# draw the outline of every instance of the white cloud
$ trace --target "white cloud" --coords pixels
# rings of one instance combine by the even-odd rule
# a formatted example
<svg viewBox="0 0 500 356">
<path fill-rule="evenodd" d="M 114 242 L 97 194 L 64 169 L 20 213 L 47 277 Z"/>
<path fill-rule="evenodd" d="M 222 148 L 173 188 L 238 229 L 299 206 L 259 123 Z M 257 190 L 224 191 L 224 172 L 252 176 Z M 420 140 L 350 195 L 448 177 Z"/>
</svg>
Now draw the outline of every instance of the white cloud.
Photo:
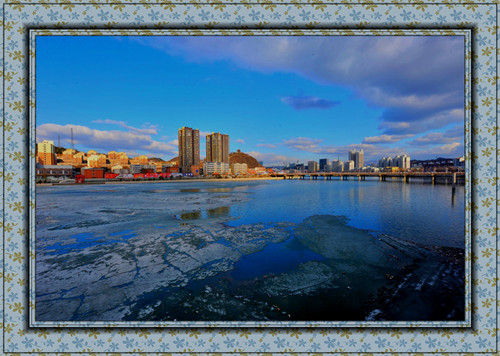
<svg viewBox="0 0 500 356">
<path fill-rule="evenodd" d="M 127 132 L 112 130 L 108 131 L 93 129 L 80 125 L 71 125 L 43 124 L 36 129 L 37 139 L 47 139 L 54 140 L 60 135 L 62 140 L 68 144 L 70 141 L 70 133 L 72 128 L 76 148 L 80 146 L 101 150 L 105 152 L 112 150 L 127 151 L 131 150 L 154 154 L 160 154 L 177 155 L 178 147 L 174 145 L 154 140 L 149 134 L 137 132 Z"/>
<path fill-rule="evenodd" d="M 120 121 L 107 119 L 102 120 L 98 119 L 100 120 L 93 120 L 92 123 L 95 123 L 111 125 L 116 125 L 131 131 L 137 132 L 139 133 L 150 134 L 152 135 L 157 134 L 157 126 L 149 123 L 144 123 L 145 128 L 137 128 L 127 125 L 124 121 Z"/>
<path fill-rule="evenodd" d="M 277 148 L 277 146 L 273 144 L 265 143 L 263 144 L 256 144 L 257 147 L 274 148 Z"/>
<path fill-rule="evenodd" d="M 364 143 L 371 144 L 379 144 L 394 143 L 413 136 L 412 134 L 404 135 L 387 135 L 383 134 L 383 135 L 369 137 L 365 137 L 362 142 Z"/>
</svg>

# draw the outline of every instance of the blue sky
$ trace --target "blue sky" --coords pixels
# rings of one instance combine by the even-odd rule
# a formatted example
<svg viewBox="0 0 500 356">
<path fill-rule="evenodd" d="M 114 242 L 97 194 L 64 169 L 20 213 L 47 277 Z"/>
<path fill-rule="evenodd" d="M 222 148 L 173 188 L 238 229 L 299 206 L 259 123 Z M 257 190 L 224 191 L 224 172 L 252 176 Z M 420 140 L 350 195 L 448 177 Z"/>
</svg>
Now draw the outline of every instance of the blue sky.
<svg viewBox="0 0 500 356">
<path fill-rule="evenodd" d="M 250 37 L 218 36 L 141 37 L 133 36 L 38 36 L 37 41 L 36 74 L 37 115 L 37 140 L 50 139 L 57 143 L 59 135 L 63 146 L 70 147 L 70 133 L 73 128 L 76 149 L 106 152 L 113 150 L 128 152 L 130 156 L 142 154 L 167 159 L 177 156 L 177 130 L 183 126 L 198 128 L 202 134 L 200 145 L 202 159 L 205 154 L 205 134 L 219 132 L 230 135 L 230 151 L 243 150 L 268 165 L 325 158 L 346 160 L 349 148 L 364 148 L 366 160 L 377 160 L 383 156 L 406 153 L 415 158 L 455 157 L 463 155 L 464 93 L 464 50 L 462 37 L 438 36 L 344 36 L 340 37 L 312 36 L 254 36 Z"/>
</svg>

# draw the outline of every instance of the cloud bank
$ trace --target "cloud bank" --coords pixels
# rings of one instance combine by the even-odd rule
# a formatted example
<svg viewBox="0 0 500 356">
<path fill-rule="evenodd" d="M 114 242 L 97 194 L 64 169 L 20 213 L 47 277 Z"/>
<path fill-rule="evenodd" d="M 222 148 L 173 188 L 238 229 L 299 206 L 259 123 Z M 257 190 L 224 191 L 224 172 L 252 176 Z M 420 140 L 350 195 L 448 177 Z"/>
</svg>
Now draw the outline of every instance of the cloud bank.
<svg viewBox="0 0 500 356">
<path fill-rule="evenodd" d="M 459 36 L 252 36 L 245 37 L 224 36 L 180 36 L 176 37 L 154 37 L 135 39 L 146 45 L 164 51 L 171 55 L 181 56 L 192 62 L 228 60 L 242 68 L 265 72 L 292 72 L 321 84 L 347 87 L 370 105 L 383 109 L 378 127 L 383 137 L 406 137 L 411 134 L 420 134 L 456 123 L 462 123 L 464 119 L 464 47 L 463 38 Z M 296 110 L 329 108 L 339 103 L 315 97 L 282 97 L 283 102 Z"/>
<path fill-rule="evenodd" d="M 62 143 L 69 147 L 71 141 L 70 134 L 72 128 L 73 132 L 75 146 L 91 148 L 100 151 L 107 152 L 111 150 L 131 152 L 144 151 L 150 154 L 166 155 L 170 156 L 177 155 L 178 148 L 174 141 L 166 143 L 157 141 L 152 138 L 150 134 L 131 130 L 127 132 L 115 130 L 109 130 L 109 131 L 93 129 L 85 126 L 68 124 L 69 125 L 43 124 L 36 128 L 37 141 L 48 139 L 55 141 L 60 134 Z"/>
</svg>

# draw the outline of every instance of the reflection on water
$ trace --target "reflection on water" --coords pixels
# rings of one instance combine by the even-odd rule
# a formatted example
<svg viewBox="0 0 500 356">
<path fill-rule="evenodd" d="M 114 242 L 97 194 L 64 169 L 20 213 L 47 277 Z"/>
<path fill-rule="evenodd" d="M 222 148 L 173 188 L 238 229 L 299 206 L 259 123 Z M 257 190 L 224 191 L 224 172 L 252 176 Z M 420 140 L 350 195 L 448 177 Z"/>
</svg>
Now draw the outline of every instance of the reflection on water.
<svg viewBox="0 0 500 356">
<path fill-rule="evenodd" d="M 208 188 L 206 189 L 205 190 L 205 191 L 210 192 L 222 193 L 225 192 L 232 192 L 230 191 L 234 188 Z"/>
<path fill-rule="evenodd" d="M 192 188 L 190 189 L 181 189 L 178 191 L 183 192 L 200 192 L 200 189 L 196 188 Z"/>
<path fill-rule="evenodd" d="M 230 207 L 228 206 L 223 206 L 225 207 L 220 207 L 212 209 L 208 209 L 207 212 L 207 217 L 209 218 L 213 218 L 226 217 L 230 215 Z"/>
<path fill-rule="evenodd" d="M 180 214 L 180 218 L 183 220 L 196 220 L 201 218 L 201 212 L 199 211 L 191 211 L 193 212 L 188 212 Z"/>
</svg>

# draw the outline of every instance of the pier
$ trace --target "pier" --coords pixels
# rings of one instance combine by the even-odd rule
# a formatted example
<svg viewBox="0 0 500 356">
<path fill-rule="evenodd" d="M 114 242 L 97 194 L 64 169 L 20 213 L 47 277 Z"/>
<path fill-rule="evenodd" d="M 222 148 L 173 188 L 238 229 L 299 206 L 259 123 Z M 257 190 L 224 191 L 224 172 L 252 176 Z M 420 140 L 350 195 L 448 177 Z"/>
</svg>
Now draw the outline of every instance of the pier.
<svg viewBox="0 0 500 356">
<path fill-rule="evenodd" d="M 365 181 L 367 177 L 379 179 L 379 181 L 398 180 L 408 184 L 412 180 L 419 180 L 423 182 L 429 182 L 433 184 L 438 183 L 465 184 L 465 172 L 321 172 L 317 173 L 287 173 L 279 175 L 271 175 L 273 176 L 282 177 L 285 179 L 316 180 L 320 179 L 325 180 L 332 180 L 335 178 L 339 180 L 354 180 Z"/>
</svg>

